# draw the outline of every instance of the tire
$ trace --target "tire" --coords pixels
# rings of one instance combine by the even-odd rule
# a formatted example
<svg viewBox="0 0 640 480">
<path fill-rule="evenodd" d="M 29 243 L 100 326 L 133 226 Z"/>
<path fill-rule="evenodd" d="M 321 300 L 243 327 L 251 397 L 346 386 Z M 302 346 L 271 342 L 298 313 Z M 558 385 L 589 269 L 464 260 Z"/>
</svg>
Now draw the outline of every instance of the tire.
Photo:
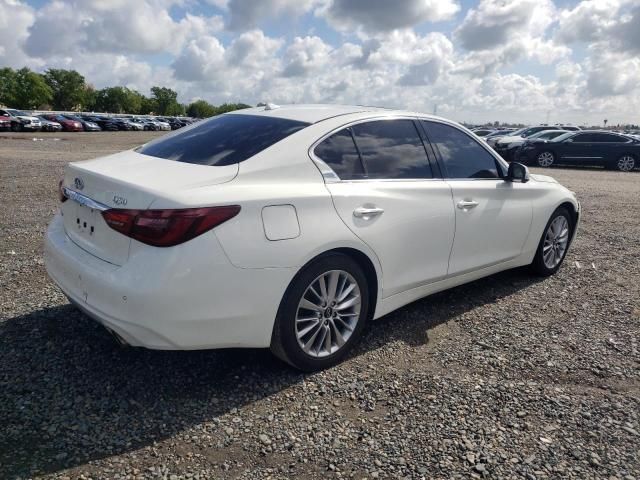
<svg viewBox="0 0 640 480">
<path fill-rule="evenodd" d="M 552 166 L 555 161 L 555 155 L 550 151 L 541 151 L 536 157 L 536 165 L 543 168 L 547 168 Z"/>
<path fill-rule="evenodd" d="M 625 154 L 618 158 L 613 166 L 615 169 L 624 172 L 629 172 L 633 171 L 637 164 L 636 158 L 632 155 L 628 154 Z"/>
<path fill-rule="evenodd" d="M 555 274 L 562 264 L 567 253 L 570 244 L 574 226 L 572 217 L 566 207 L 560 207 L 554 211 L 546 225 L 541 238 L 533 261 L 530 266 L 535 273 L 541 276 L 549 276 Z M 553 252 L 549 253 L 549 246 Z M 545 254 L 547 254 L 547 258 L 545 262 Z M 554 235 L 558 235 L 557 237 L 553 238 Z"/>
<path fill-rule="evenodd" d="M 11 131 L 15 132 L 19 132 L 23 130 L 22 125 L 16 122 L 15 122 L 11 124 Z"/>
<path fill-rule="evenodd" d="M 326 369 L 339 363 L 351 350 L 361 336 L 368 317 L 369 291 L 367 280 L 361 268 L 351 257 L 336 252 L 318 258 L 307 265 L 293 279 L 282 300 L 275 321 L 271 343 L 271 351 L 278 357 L 301 371 L 314 371 Z M 332 307 L 330 302 L 322 308 L 322 293 L 328 292 L 327 296 L 331 301 L 331 285 L 335 281 L 337 296 L 344 295 L 337 301 L 337 305 L 349 305 L 340 309 Z M 314 306 L 313 310 L 301 305 L 306 300 L 304 304 Z M 324 290 L 319 282 L 324 282 Z M 315 296 L 314 291 L 320 294 Z"/>
</svg>

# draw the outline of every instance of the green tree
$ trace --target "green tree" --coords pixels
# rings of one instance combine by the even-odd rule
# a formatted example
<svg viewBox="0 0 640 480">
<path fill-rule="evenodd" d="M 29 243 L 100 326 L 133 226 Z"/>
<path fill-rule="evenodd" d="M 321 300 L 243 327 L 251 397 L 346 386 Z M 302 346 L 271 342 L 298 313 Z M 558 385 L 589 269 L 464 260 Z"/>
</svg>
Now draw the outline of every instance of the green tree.
<svg viewBox="0 0 640 480">
<path fill-rule="evenodd" d="M 15 92 L 17 88 L 17 81 L 16 72 L 10 68 L 6 67 L 0 69 L 0 105 L 13 106 L 15 105 Z"/>
<path fill-rule="evenodd" d="M 153 86 L 151 89 L 153 99 L 156 105 L 156 114 L 161 115 L 178 115 L 176 112 L 181 110 L 180 106 L 177 101 L 177 92 L 166 87 Z"/>
<path fill-rule="evenodd" d="M 22 109 L 32 109 L 39 108 L 50 105 L 53 97 L 53 93 L 51 89 L 45 81 L 42 75 L 36 73 L 25 67 L 16 72 L 16 77 L 15 90 L 13 95 L 14 107 Z"/>
<path fill-rule="evenodd" d="M 246 108 L 250 108 L 250 105 L 249 105 L 242 103 L 225 103 L 216 107 L 216 114 L 220 114 L 228 112 Z"/>
<path fill-rule="evenodd" d="M 81 74 L 74 70 L 54 69 L 48 69 L 44 75 L 44 79 L 51 89 L 53 93 L 53 108 L 57 110 L 73 110 L 82 109 L 86 103 L 86 86 L 85 79 Z"/>
<path fill-rule="evenodd" d="M 186 113 L 189 117 L 202 118 L 207 118 L 216 115 L 217 111 L 216 107 L 204 100 L 197 100 L 188 105 L 186 109 Z"/>
<path fill-rule="evenodd" d="M 136 91 L 125 87 L 118 86 L 114 87 L 108 87 L 98 91 L 95 94 L 95 101 L 94 110 L 112 113 L 122 113 L 137 114 L 142 112 L 143 105 L 146 101 L 146 97 Z"/>
</svg>

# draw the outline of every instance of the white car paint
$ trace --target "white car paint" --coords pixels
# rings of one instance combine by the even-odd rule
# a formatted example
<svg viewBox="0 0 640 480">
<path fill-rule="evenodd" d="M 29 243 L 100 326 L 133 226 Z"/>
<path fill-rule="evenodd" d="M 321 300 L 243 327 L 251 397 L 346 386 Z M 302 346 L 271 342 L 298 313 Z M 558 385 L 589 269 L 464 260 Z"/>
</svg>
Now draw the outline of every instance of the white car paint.
<svg viewBox="0 0 640 480">
<path fill-rule="evenodd" d="M 326 135 L 355 122 L 393 118 L 423 118 L 445 123 L 470 134 L 458 124 L 425 114 L 364 107 L 296 105 L 267 110 L 256 108 L 227 114 L 268 116 L 314 122 L 240 164 L 216 167 L 175 162 L 128 151 L 67 166 L 62 185 L 74 191 L 77 177 L 83 180 L 82 194 L 109 208 L 122 208 L 123 198 L 130 209 L 166 209 L 238 204 L 242 209 L 237 216 L 193 239 L 167 249 L 150 246 L 111 230 L 98 212 L 73 200 L 66 200 L 48 228 L 45 244 L 46 271 L 75 305 L 134 345 L 160 349 L 188 349 L 269 346 L 276 313 L 287 287 L 302 267 L 317 256 L 334 249 L 350 249 L 366 257 L 374 268 L 378 285 L 373 318 L 380 317 L 423 296 L 514 267 L 530 264 L 550 215 L 560 204 L 570 204 L 579 213 L 579 204 L 573 193 L 548 177 L 533 175 L 528 183 L 512 183 L 502 179 L 458 180 L 443 179 L 396 181 L 373 180 L 341 181 L 312 155 L 312 146 Z M 380 208 L 383 213 L 353 215 L 360 208 Z M 505 162 L 485 145 L 485 149 L 503 166 Z M 477 202 L 476 208 L 466 208 L 464 202 Z M 168 135 L 189 131 L 197 123 Z"/>
</svg>

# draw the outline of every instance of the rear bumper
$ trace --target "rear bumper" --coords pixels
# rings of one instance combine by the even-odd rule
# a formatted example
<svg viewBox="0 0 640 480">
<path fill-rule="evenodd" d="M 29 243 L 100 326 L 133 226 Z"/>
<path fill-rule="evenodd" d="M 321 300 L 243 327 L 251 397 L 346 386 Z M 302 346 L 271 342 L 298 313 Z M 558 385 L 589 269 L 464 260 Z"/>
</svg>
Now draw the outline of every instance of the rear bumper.
<svg viewBox="0 0 640 480">
<path fill-rule="evenodd" d="M 288 268 L 246 269 L 234 267 L 227 259 L 214 234 L 210 232 L 177 247 L 165 248 L 132 245 L 128 263 L 122 266 L 113 265 L 90 254 L 75 244 L 67 235 L 64 229 L 62 219 L 58 213 L 50 225 L 45 237 L 45 266 L 50 277 L 73 303 L 89 316 L 115 332 L 130 345 L 157 349 L 180 350 L 232 347 L 269 347 L 276 312 L 285 289 L 295 272 Z"/>
</svg>

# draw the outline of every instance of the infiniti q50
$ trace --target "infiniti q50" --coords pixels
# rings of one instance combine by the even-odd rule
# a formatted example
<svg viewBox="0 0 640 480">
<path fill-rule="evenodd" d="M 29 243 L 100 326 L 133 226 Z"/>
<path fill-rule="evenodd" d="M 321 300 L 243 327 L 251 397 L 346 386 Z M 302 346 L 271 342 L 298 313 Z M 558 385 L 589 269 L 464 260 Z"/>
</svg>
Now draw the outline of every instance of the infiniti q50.
<svg viewBox="0 0 640 480">
<path fill-rule="evenodd" d="M 298 105 L 282 106 L 269 105 L 220 115 L 158 138 L 134 150 L 68 165 L 60 187 L 60 209 L 47 230 L 45 246 L 46 270 L 73 303 L 129 345 L 160 349 L 202 349 L 228 347 L 269 347 L 276 355 L 301 370 L 328 368 L 342 359 L 356 343 L 367 323 L 424 296 L 501 271 L 527 265 L 537 274 L 550 275 L 559 270 L 579 223 L 580 206 L 573 193 L 548 176 L 530 174 L 523 164 L 507 164 L 483 142 L 457 123 L 425 114 L 357 106 Z"/>
</svg>

